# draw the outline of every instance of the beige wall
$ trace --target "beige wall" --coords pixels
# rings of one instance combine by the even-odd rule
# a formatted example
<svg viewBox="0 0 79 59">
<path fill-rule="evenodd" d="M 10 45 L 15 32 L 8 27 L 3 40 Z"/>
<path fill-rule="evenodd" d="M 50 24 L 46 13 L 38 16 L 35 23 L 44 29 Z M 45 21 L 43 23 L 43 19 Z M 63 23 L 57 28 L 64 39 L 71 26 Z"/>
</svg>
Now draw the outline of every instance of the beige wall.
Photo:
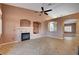
<svg viewBox="0 0 79 59">
<path fill-rule="evenodd" d="M 64 20 L 72 19 L 76 19 L 77 20 L 76 25 L 76 33 L 79 37 L 79 13 L 74 13 L 76 14 L 73 14 L 62 17 L 54 19 L 52 20 L 59 20 L 57 21 L 58 23 L 57 32 L 49 32 L 48 29 L 48 25 L 46 24 L 50 21 L 46 21 L 44 22 L 45 26 L 44 25 L 45 29 L 44 32 L 45 30 L 45 35 L 50 37 L 62 39 L 64 38 Z"/>
<path fill-rule="evenodd" d="M 46 31 L 45 29 L 46 33 L 45 31 L 46 36 L 54 38 L 63 39 L 63 22 L 62 18 L 59 18 L 55 19 L 50 20 L 52 21 L 53 20 L 57 20 L 57 31 L 53 32 L 50 32 L 48 29 L 48 24 L 50 21 L 45 21 L 45 27 Z"/>
<path fill-rule="evenodd" d="M 1 37 L 1 11 L 0 13 L 0 39 Z M 1 10 L 1 4 L 0 6 L 0 12 Z"/>
<path fill-rule="evenodd" d="M 1 39 L 2 31 L 2 15 L 1 4 L 0 6 L 0 37 Z"/>
<path fill-rule="evenodd" d="M 74 13 L 76 14 L 72 14 L 67 16 L 62 17 L 63 20 L 74 19 L 76 19 L 77 20 L 76 25 L 76 33 L 79 37 L 79 13 Z"/>
<path fill-rule="evenodd" d="M 35 35 L 33 35 L 33 37 L 37 37 L 35 38 L 42 36 L 43 32 L 43 31 L 42 27 L 43 29 L 42 24 L 43 24 L 42 21 L 42 19 L 43 21 L 45 16 L 46 19 L 45 15 L 43 18 L 43 16 L 40 17 L 38 13 L 36 13 L 33 11 L 25 9 L 20 8 L 7 5 L 2 5 L 2 9 L 3 15 L 2 20 L 3 18 L 3 41 L 6 42 L 16 41 L 15 37 L 16 35 L 16 27 L 20 27 L 20 19 L 26 19 L 31 21 L 31 27 L 33 27 L 33 21 L 36 21 L 41 22 L 41 24 L 40 33 Z"/>
<path fill-rule="evenodd" d="M 2 22 L 3 27 L 2 25 L 3 29 L 3 33 L 2 38 L 3 38 L 3 42 L 9 42 L 16 41 L 15 36 L 16 38 L 16 28 L 19 27 L 20 27 L 20 19 L 26 19 L 31 21 L 31 27 L 33 27 L 33 21 L 37 21 L 42 23 L 41 24 L 40 33 L 35 35 L 33 35 L 33 37 L 37 37 L 35 38 L 42 36 L 48 36 L 57 38 L 61 38 L 62 40 L 63 36 L 63 32 L 64 34 L 63 28 L 63 24 L 64 26 L 63 21 L 63 20 L 72 18 L 76 18 L 78 21 L 76 25 L 76 34 L 79 34 L 79 13 L 71 15 L 65 16 L 66 17 L 56 18 L 59 19 L 58 22 L 58 31 L 56 32 L 48 32 L 48 30 L 46 30 L 48 26 L 47 23 L 45 20 L 47 20 L 51 18 L 43 15 L 41 16 L 39 16 L 39 13 L 35 13 L 34 11 L 26 9 L 15 7 L 7 5 L 2 5 L 2 11 L 3 13 L 2 18 L 3 24 Z M 44 21 L 45 21 L 44 23 L 43 21 Z"/>
</svg>

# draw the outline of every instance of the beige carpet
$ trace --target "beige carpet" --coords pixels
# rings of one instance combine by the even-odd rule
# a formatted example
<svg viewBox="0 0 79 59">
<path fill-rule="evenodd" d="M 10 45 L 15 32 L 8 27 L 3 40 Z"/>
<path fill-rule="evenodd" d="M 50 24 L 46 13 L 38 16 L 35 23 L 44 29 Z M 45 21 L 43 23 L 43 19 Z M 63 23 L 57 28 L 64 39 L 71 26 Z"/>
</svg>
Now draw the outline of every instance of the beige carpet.
<svg viewBox="0 0 79 59">
<path fill-rule="evenodd" d="M 77 41 L 67 40 L 55 39 L 46 37 L 45 38 L 41 38 L 37 39 L 24 41 L 16 44 L 7 54 L 10 55 L 72 55 L 73 53 L 73 55 L 77 54 L 78 50 L 78 46 L 77 48 L 78 44 L 77 46 L 78 43 L 75 42 Z"/>
</svg>

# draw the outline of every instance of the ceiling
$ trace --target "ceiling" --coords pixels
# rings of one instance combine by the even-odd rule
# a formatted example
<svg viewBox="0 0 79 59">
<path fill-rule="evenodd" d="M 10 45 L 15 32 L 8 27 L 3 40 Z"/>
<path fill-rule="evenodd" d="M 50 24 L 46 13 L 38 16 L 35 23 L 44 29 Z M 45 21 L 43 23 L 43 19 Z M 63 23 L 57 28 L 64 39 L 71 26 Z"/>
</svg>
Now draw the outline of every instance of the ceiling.
<svg viewBox="0 0 79 59">
<path fill-rule="evenodd" d="M 49 16 L 53 18 L 55 18 L 67 15 L 79 12 L 79 3 L 6 3 L 6 4 L 19 7 L 32 10 L 37 11 L 41 11 L 41 7 L 44 7 L 46 9 L 44 10 L 51 9 L 52 9 L 52 11 L 47 13 L 49 14 Z"/>
</svg>

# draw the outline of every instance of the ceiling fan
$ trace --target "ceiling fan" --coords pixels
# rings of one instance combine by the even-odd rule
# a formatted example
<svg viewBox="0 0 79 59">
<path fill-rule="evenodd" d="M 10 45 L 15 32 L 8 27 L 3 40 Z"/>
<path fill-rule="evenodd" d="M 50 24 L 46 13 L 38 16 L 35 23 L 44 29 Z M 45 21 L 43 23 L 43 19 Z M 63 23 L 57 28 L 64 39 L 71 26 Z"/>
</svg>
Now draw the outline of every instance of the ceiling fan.
<svg viewBox="0 0 79 59">
<path fill-rule="evenodd" d="M 46 10 L 44 10 L 44 7 L 41 7 L 42 12 L 41 10 L 40 13 L 40 15 L 39 16 L 43 15 L 42 14 L 48 15 L 48 13 L 46 13 L 52 11 L 52 9 Z"/>
</svg>

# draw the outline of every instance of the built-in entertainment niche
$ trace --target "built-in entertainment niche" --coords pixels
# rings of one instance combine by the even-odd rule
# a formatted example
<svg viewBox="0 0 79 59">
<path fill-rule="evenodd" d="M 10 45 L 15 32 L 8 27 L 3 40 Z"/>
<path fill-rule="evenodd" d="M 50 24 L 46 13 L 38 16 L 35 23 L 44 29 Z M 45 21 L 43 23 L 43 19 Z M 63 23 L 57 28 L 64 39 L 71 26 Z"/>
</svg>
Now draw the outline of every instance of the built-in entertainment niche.
<svg viewBox="0 0 79 59">
<path fill-rule="evenodd" d="M 30 27 L 31 26 L 31 22 L 29 20 L 25 19 L 21 19 L 20 22 L 20 27 Z"/>
<path fill-rule="evenodd" d="M 40 30 L 41 23 L 39 22 L 33 22 L 33 32 L 34 34 L 38 34 Z"/>
</svg>

